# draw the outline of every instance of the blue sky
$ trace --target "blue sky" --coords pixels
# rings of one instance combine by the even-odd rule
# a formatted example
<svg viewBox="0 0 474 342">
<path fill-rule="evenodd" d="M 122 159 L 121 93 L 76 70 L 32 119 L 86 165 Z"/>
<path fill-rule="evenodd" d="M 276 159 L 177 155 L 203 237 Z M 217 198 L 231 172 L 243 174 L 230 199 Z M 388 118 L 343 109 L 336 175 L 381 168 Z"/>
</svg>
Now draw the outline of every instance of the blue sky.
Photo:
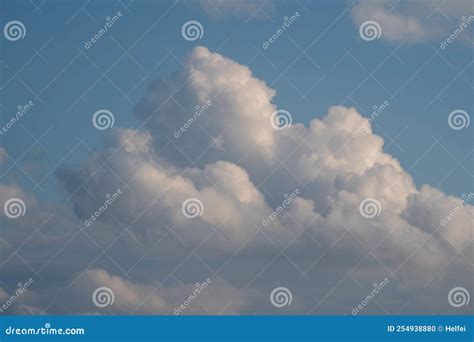
<svg viewBox="0 0 474 342">
<path fill-rule="evenodd" d="M 133 107 L 150 81 L 175 72 L 194 46 L 203 45 L 250 67 L 255 75 L 277 91 L 274 103 L 291 112 L 295 121 L 307 124 L 312 118 L 325 116 L 328 106 L 339 104 L 356 107 L 366 116 L 370 116 L 373 106 L 388 101 L 390 105 L 377 119 L 373 130 L 385 139 L 387 152 L 398 158 L 407 169 L 418 159 L 411 172 L 417 184 L 432 184 L 451 194 L 459 195 L 472 189 L 472 181 L 468 171 L 472 162 L 472 128 L 454 132 L 447 124 L 447 116 L 452 110 L 463 109 L 472 113 L 472 49 L 460 39 L 443 50 L 439 48 L 440 38 L 418 43 L 389 42 L 382 40 L 367 42 L 361 39 L 351 17 L 350 2 L 341 1 L 333 2 L 280 2 L 265 5 L 258 14 L 209 14 L 196 2 L 186 3 L 135 1 L 125 5 L 106 1 L 92 3 L 80 1 L 74 3 L 46 2 L 37 8 L 28 1 L 2 1 L 1 22 L 17 19 L 25 23 L 27 30 L 26 38 L 15 43 L 2 39 L 2 80 L 9 83 L 1 91 L 3 121 L 7 121 L 18 105 L 33 99 L 35 107 L 21 123 L 36 139 L 51 127 L 41 141 L 47 152 L 38 144 L 18 162 L 26 168 L 34 164 L 36 182 L 42 181 L 40 197 L 55 191 L 54 177 L 48 176 L 51 165 L 56 165 L 78 141 L 75 137 L 84 138 L 88 145 L 95 148 L 104 136 L 90 125 L 90 117 L 98 108 L 108 108 L 116 114 L 116 126 L 134 127 Z M 34 141 L 19 125 L 2 138 L 12 158 L 17 160 Z M 100 41 L 87 51 L 83 45 L 104 25 L 106 16 L 115 15 L 120 10 L 123 16 Z M 198 20 L 204 27 L 204 37 L 192 43 L 181 38 L 181 25 L 188 20 Z M 299 11 L 301 17 L 266 51 L 261 45 L 282 25 L 285 16 L 290 16 Z M 68 160 L 74 162 L 90 153 L 81 146 Z M 15 177 L 20 171 L 14 166 L 4 177 Z M 26 186 L 36 186 L 32 181 L 16 179 Z M 442 146 L 436 144 L 425 154 L 426 149 L 438 140 Z M 444 177 L 460 161 L 449 176 Z"/>
</svg>

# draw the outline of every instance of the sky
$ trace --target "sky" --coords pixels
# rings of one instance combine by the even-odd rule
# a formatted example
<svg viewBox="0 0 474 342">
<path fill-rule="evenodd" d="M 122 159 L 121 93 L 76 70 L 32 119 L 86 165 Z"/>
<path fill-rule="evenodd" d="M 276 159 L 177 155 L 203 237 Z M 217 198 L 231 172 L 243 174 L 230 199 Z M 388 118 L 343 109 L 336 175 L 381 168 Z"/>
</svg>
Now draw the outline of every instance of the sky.
<svg viewBox="0 0 474 342">
<path fill-rule="evenodd" d="M 10 303 L 2 314 L 384 314 L 463 314 L 472 309 L 472 303 L 452 304 L 452 294 L 461 288 L 461 299 L 472 293 L 472 164 L 472 50 L 474 13 L 471 1 L 236 1 L 4 1 L 0 2 L 0 23 L 4 29 L 0 41 L 0 202 L 5 209 L 0 214 L 0 303 Z M 14 301 L 12 295 L 31 278 L 32 285 Z M 12 199 L 20 200 L 20 216 L 8 210 Z M 97 289 L 105 289 L 106 306 L 97 303 Z"/>
</svg>

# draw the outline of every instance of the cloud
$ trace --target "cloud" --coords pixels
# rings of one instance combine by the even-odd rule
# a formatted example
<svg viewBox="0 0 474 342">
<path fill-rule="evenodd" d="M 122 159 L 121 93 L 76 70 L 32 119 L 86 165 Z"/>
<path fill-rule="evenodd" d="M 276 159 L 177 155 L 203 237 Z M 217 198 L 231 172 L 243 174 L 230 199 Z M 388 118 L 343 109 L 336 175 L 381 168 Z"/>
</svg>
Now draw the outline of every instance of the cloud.
<svg viewBox="0 0 474 342">
<path fill-rule="evenodd" d="M 232 16 L 249 18 L 251 17 L 259 19 L 268 18 L 268 12 L 273 11 L 273 3 L 267 0 L 256 0 L 252 1 L 238 0 L 200 0 L 199 3 L 208 14 L 217 17 Z"/>
<path fill-rule="evenodd" d="M 80 314 L 97 315 L 120 314 L 175 315 L 179 314 L 188 315 L 203 313 L 210 314 L 237 314 L 234 310 L 248 305 L 247 299 L 251 291 L 234 288 L 224 281 L 217 279 L 204 279 L 191 284 L 176 283 L 172 286 L 159 284 L 140 284 L 122 278 L 118 276 L 113 276 L 103 269 L 91 269 L 82 273 L 74 284 L 69 287 L 61 287 L 53 286 L 44 289 L 40 292 L 25 291 L 7 312 L 18 314 L 26 314 L 34 312 L 41 313 L 39 309 L 31 305 L 25 305 L 25 303 L 38 305 L 58 314 Z M 0 300 L 6 301 L 10 296 L 0 288 Z M 226 309 L 232 303 L 232 308 Z M 54 298 L 52 302 L 48 301 Z"/>
<path fill-rule="evenodd" d="M 381 27 L 382 33 L 380 38 L 393 42 L 404 42 L 413 43 L 429 41 L 444 38 L 460 25 L 463 17 L 469 17 L 472 13 L 472 3 L 468 0 L 463 0 L 452 3 L 447 3 L 440 1 L 421 1 L 401 3 L 392 9 L 388 3 L 366 0 L 361 0 L 352 8 L 352 16 L 355 23 L 358 26 L 369 20 L 376 21 Z"/>
<path fill-rule="evenodd" d="M 42 311 L 38 308 L 24 303 L 29 302 L 32 296 L 32 292 L 28 290 L 29 282 L 26 287 L 20 283 L 10 291 L 0 286 L 0 314 L 26 315 L 31 314 L 40 314 Z M 5 286 L 2 281 L 1 285 Z"/>
<path fill-rule="evenodd" d="M 186 68 L 171 79 L 157 81 L 150 86 L 145 96 L 138 104 L 135 110 L 137 117 L 143 121 L 153 136 L 153 144 L 155 151 L 181 165 L 190 165 L 192 161 L 201 167 L 211 162 L 231 157 L 236 160 L 249 150 L 253 150 L 252 156 L 267 158 L 271 149 L 275 148 L 275 137 L 272 127 L 268 125 L 268 118 L 276 108 L 271 102 L 276 91 L 267 87 L 264 82 L 254 77 L 250 69 L 220 55 L 212 53 L 204 47 L 196 47 L 188 58 Z M 172 135 L 178 130 L 194 115 L 196 106 L 201 106 L 209 101 L 211 105 L 199 116 L 199 120 L 194 124 L 177 139 Z M 219 138 L 221 142 L 218 149 L 213 143 L 213 138 Z M 201 129 L 204 134 L 194 134 Z M 221 112 L 225 108 L 225 115 Z"/>
<path fill-rule="evenodd" d="M 409 222 L 425 231 L 435 235 L 442 241 L 444 240 L 455 247 L 460 250 L 465 247 L 468 241 L 465 237 L 470 237 L 472 233 L 472 212 L 463 210 L 466 204 L 464 200 L 455 197 L 445 196 L 442 192 L 425 184 L 416 195 L 410 196 L 404 216 Z M 454 226 L 458 229 L 437 229 L 440 227 L 444 227 L 449 224 L 450 227 Z M 446 209 L 450 209 L 448 213 L 446 215 Z"/>
<path fill-rule="evenodd" d="M 397 160 L 383 151 L 384 140 L 372 132 L 369 121 L 354 109 L 341 106 L 331 107 L 323 118 L 312 120 L 308 126 L 296 123 L 282 130 L 273 129 L 270 117 L 277 108 L 272 102 L 276 92 L 253 75 L 249 68 L 202 47 L 197 47 L 189 55 L 182 70 L 166 79 L 152 83 L 135 110 L 142 130 L 116 128 L 100 152 L 75 169 L 64 164 L 57 172 L 58 179 L 72 202 L 75 218 L 65 209 L 57 211 L 55 224 L 62 224 L 64 234 L 54 238 L 55 229 L 45 232 L 48 243 L 32 241 L 28 244 L 27 260 L 34 260 L 35 268 L 47 262 L 48 281 L 37 282 L 36 297 L 28 304 L 48 309 L 48 313 L 168 313 L 185 300 L 195 283 L 211 278 L 213 288 L 198 302 L 218 313 L 261 314 L 347 314 L 366 297 L 374 282 L 390 279 L 389 285 L 363 313 L 378 313 L 381 306 L 396 313 L 452 313 L 454 309 L 447 304 L 447 294 L 453 286 L 471 287 L 472 270 L 465 254 L 472 245 L 472 206 L 428 186 L 417 189 L 412 179 Z M 94 308 L 90 301 L 94 289 L 101 286 L 113 288 L 117 303 L 105 309 Z M 295 300 L 289 307 L 277 310 L 270 304 L 269 293 L 278 286 L 289 287 Z M 376 202 L 378 211 L 371 219 L 361 214 L 360 204 L 368 198 Z M 189 199 L 198 199 L 198 212 L 193 219 L 183 214 L 183 203 Z M 52 207 L 40 204 L 31 213 L 43 221 Z M 4 236 L 13 246 L 21 243 L 11 225 Z M 187 312 L 207 315 L 206 309 L 196 303 Z M 104 209 L 100 209 L 118 188 L 123 193 Z M 439 222 L 460 205 L 455 216 L 444 225 Z M 83 220 L 100 211 L 93 224 L 86 227 Z M 209 101 L 211 105 L 197 116 L 194 111 Z M 18 272 L 13 258 L 10 273 Z M 177 138 L 173 133 L 188 123 Z M 15 224 L 27 226 L 29 217 Z M 454 312 L 469 312 L 469 306 Z M 63 293 L 55 301 L 52 293 Z M 61 260 L 53 258 L 60 249 Z M 218 149 L 214 144 L 216 136 L 220 141 Z M 78 237 L 69 242 L 71 234 Z"/>
</svg>

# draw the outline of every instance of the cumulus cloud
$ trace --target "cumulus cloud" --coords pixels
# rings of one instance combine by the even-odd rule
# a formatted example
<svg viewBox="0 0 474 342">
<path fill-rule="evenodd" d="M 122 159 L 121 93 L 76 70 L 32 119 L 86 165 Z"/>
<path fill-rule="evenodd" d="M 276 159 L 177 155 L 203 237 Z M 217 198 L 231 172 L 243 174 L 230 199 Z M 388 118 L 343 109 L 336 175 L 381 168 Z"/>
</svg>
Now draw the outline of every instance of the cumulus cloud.
<svg viewBox="0 0 474 342">
<path fill-rule="evenodd" d="M 113 276 L 103 269 L 90 269 L 81 273 L 71 286 L 54 286 L 44 287 L 39 291 L 31 291 L 27 289 L 10 294 L 0 287 L 0 300 L 5 303 L 0 313 L 5 314 L 45 314 L 39 307 L 48 308 L 48 312 L 53 312 L 57 314 L 77 314 L 100 315 L 118 314 L 191 315 L 206 313 L 215 315 L 224 313 L 230 315 L 238 313 L 240 309 L 250 304 L 248 300 L 252 295 L 252 291 L 235 288 L 221 279 L 202 279 L 191 284 L 176 283 L 172 285 L 155 284 L 140 284 L 117 276 Z"/>
<path fill-rule="evenodd" d="M 171 159 L 179 165 L 195 165 L 203 166 L 211 162 L 226 159 L 237 160 L 252 148 L 252 156 L 268 158 L 270 150 L 275 149 L 275 138 L 272 127 L 268 125 L 268 118 L 276 108 L 271 102 L 276 91 L 267 87 L 264 82 L 254 77 L 250 69 L 220 55 L 212 53 L 204 47 L 196 47 L 189 57 L 185 68 L 173 78 L 154 82 L 149 88 L 146 95 L 136 106 L 136 114 L 146 125 L 153 137 L 154 149 L 166 158 Z M 195 107 L 205 104 L 208 100 L 212 104 L 200 115 L 198 120 L 176 139 L 173 134 L 194 115 Z M 221 139 L 220 148 L 216 148 L 212 141 L 216 138 Z M 204 134 L 195 134 L 201 130 Z"/>
<path fill-rule="evenodd" d="M 449 3 L 442 1 L 422 1 L 399 3 L 396 7 L 392 8 L 389 3 L 370 0 L 361 0 L 352 8 L 352 14 L 355 24 L 359 26 L 366 21 L 371 20 L 375 21 L 381 26 L 382 32 L 381 38 L 394 42 L 406 42 L 413 43 L 426 41 L 443 38 L 460 25 L 463 17 L 468 17 L 473 14 L 472 3 L 468 0 L 463 0 Z"/>
<path fill-rule="evenodd" d="M 254 76 L 249 68 L 202 47 L 197 47 L 189 55 L 182 70 L 168 78 L 152 83 L 134 111 L 144 130 L 117 128 L 100 153 L 77 168 L 62 166 L 56 175 L 73 203 L 75 218 L 63 213 L 71 223 L 65 225 L 79 236 L 61 253 L 64 263 L 54 261 L 55 246 L 50 253 L 34 243 L 30 252 L 53 264 L 44 270 L 54 275 L 55 269 L 68 270 L 37 290 L 31 306 L 48 307 L 48 312 L 75 313 L 168 313 L 184 301 L 196 282 L 211 278 L 213 288 L 187 311 L 191 313 L 251 313 L 347 314 L 367 295 L 373 283 L 389 278 L 389 284 L 364 313 L 378 313 L 381 306 L 395 313 L 454 313 L 447 303 L 447 294 L 454 285 L 472 289 L 472 271 L 465 253 L 472 245 L 472 206 L 428 186 L 417 189 L 412 179 L 397 160 L 383 151 L 383 139 L 372 132 L 369 121 L 354 109 L 340 106 L 331 107 L 323 118 L 312 120 L 308 126 L 296 123 L 283 130 L 273 129 L 270 116 L 278 108 L 271 102 L 276 92 Z M 117 302 L 103 311 L 95 309 L 89 300 L 94 289 L 101 286 L 113 287 Z M 293 291 L 294 301 L 289 307 L 275 311 L 269 300 L 271 289 L 284 285 Z M 118 188 L 123 193 L 101 213 L 90 227 L 84 227 L 84 220 L 93 215 Z M 376 200 L 377 214 L 370 219 L 360 213 L 360 203 L 367 199 Z M 188 199 L 197 199 L 201 206 L 193 219 L 183 215 L 183 204 Z M 461 211 L 443 226 L 439 221 L 460 205 Z M 193 116 L 197 108 L 208 101 L 213 104 L 197 116 Z M 39 205 L 36 214 L 42 216 L 49 209 Z M 174 134 L 186 122 L 190 122 L 177 138 Z M 52 300 L 52 293 L 62 293 L 58 300 Z M 13 241 L 14 233 L 7 233 L 6 238 Z M 57 245 L 68 242 L 67 235 Z M 469 306 L 455 312 L 468 312 Z"/>
<path fill-rule="evenodd" d="M 57 297 L 52 307 L 65 313 L 110 314 L 131 314 L 152 314 L 173 315 L 181 305 L 186 306 L 177 312 L 181 314 L 193 314 L 205 312 L 209 314 L 217 314 L 230 303 L 234 304 L 234 309 L 245 305 L 246 296 L 243 295 L 244 291 L 235 288 L 220 280 L 203 279 L 199 282 L 188 284 L 177 283 L 172 286 L 167 286 L 159 284 L 140 284 L 122 278 L 118 276 L 113 276 L 103 269 L 90 269 L 83 273 L 69 289 L 58 289 Z M 101 288 L 104 297 L 100 299 Z M 236 313 L 230 310 L 227 314 Z M 95 296 L 93 292 L 99 289 Z"/>
</svg>

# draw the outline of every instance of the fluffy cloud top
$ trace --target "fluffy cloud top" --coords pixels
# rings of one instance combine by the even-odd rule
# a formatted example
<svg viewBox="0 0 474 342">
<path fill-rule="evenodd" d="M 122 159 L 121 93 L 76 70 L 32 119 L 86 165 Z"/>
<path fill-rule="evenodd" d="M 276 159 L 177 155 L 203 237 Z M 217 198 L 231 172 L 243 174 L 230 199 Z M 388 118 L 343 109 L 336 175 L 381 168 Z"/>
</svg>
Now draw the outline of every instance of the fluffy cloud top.
<svg viewBox="0 0 474 342">
<path fill-rule="evenodd" d="M 292 289 L 294 304 L 278 313 L 348 313 L 366 296 L 371 284 L 390 277 L 390 284 L 365 313 L 374 313 L 381 306 L 405 313 L 447 313 L 451 310 L 444 295 L 454 286 L 472 287 L 472 269 L 465 253 L 472 245 L 472 206 L 428 186 L 417 189 L 411 177 L 394 158 L 383 151 L 383 139 L 372 132 L 369 121 L 354 109 L 340 106 L 330 107 L 324 119 L 314 119 L 307 127 L 298 123 L 279 131 L 271 126 L 271 115 L 277 108 L 272 102 L 275 91 L 253 76 L 249 68 L 202 47 L 197 47 L 190 53 L 184 69 L 167 79 L 154 82 L 136 108 L 135 114 L 142 124 L 142 131 L 118 128 L 97 158 L 92 158 L 77 169 L 65 166 L 58 169 L 58 178 L 71 198 L 78 221 L 72 230 L 84 237 L 62 252 L 69 262 L 67 274 L 36 290 L 32 305 L 63 313 L 169 313 L 184 300 L 195 282 L 213 278 L 213 286 L 201 303 L 208 311 L 196 304 L 188 311 L 195 313 L 275 313 L 267 298 L 273 288 L 284 285 Z M 94 289 L 103 286 L 112 288 L 117 302 L 103 311 L 91 306 L 90 298 Z M 96 212 L 118 188 L 123 192 L 86 230 L 82 222 Z M 370 219 L 361 214 L 359 205 L 369 198 L 379 204 L 378 214 Z M 183 215 L 183 202 L 196 198 L 202 205 L 195 219 Z M 32 242 L 31 251 L 45 260 L 56 260 L 44 248 Z M 106 251 L 107 262 L 89 257 L 98 248 Z M 462 209 L 444 226 L 439 223 L 460 205 Z M 49 305 L 56 290 L 74 302 L 58 300 Z M 12 242 L 17 233 L 7 230 L 4 238 Z M 210 105 L 196 116 L 196 109 L 209 101 Z M 45 208 L 38 208 L 34 214 L 43 217 Z M 81 248 L 85 254 L 72 253 Z M 54 266 L 45 269 L 54 274 Z"/>
</svg>

